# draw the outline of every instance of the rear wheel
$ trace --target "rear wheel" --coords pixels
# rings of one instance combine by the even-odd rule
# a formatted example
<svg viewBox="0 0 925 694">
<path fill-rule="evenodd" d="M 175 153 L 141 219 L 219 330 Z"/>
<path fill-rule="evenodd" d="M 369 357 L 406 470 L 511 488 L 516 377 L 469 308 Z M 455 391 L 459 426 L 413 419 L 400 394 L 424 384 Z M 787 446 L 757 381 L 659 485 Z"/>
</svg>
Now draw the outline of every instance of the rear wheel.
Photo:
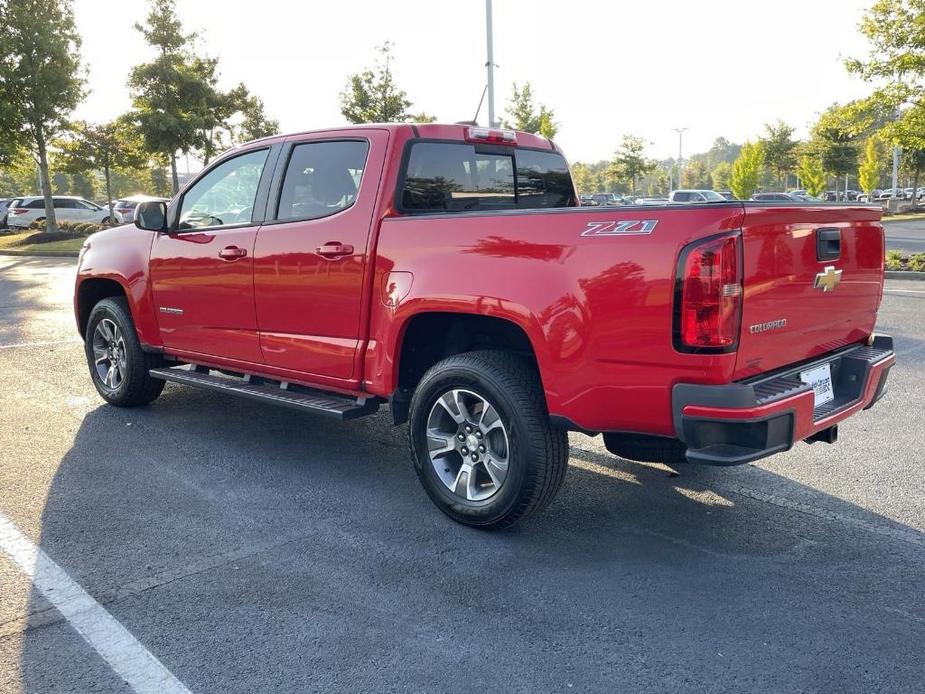
<svg viewBox="0 0 925 694">
<path fill-rule="evenodd" d="M 122 297 L 105 298 L 95 305 L 89 317 L 85 337 L 85 352 L 93 381 L 98 392 L 110 404 L 122 407 L 144 405 L 156 399 L 164 388 L 165 381 L 151 377 L 148 370 L 160 365 L 160 358 L 146 353 L 141 348 L 126 300 Z"/>
<path fill-rule="evenodd" d="M 554 497 L 563 482 L 568 460 L 568 444 L 566 432 L 551 427 L 539 378 L 527 361 L 511 353 L 496 351 L 482 351 L 456 355 L 439 362 L 424 375 L 412 398 L 409 431 L 416 472 L 432 501 L 447 515 L 463 524 L 490 529 L 510 526 L 521 518 L 546 506 Z"/>
</svg>

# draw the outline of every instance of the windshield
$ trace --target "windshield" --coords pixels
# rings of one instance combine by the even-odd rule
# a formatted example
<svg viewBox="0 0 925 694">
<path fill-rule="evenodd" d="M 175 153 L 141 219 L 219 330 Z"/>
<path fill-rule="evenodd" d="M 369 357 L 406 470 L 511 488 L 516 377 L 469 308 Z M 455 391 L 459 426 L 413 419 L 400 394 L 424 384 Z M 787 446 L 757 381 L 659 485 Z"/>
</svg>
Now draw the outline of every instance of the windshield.
<svg viewBox="0 0 925 694">
<path fill-rule="evenodd" d="M 708 190 L 703 190 L 702 193 L 707 201 L 726 201 L 726 199 L 720 194 L 714 191 Z"/>
</svg>

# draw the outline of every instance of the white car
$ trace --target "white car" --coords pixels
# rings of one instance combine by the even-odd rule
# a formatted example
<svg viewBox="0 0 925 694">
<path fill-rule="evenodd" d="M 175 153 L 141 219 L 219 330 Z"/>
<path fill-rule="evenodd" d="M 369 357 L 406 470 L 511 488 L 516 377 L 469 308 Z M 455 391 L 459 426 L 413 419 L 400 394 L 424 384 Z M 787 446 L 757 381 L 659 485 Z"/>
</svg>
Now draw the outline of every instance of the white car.
<svg viewBox="0 0 925 694">
<path fill-rule="evenodd" d="M 116 200 L 113 207 L 113 213 L 114 221 L 120 223 L 132 223 L 134 220 L 134 210 L 140 202 L 155 201 L 170 202 L 170 200 L 165 198 L 160 198 L 141 195 Z"/>
<path fill-rule="evenodd" d="M 102 224 L 111 222 L 108 209 L 81 198 L 72 196 L 56 196 L 52 198 L 55 212 L 55 216 L 58 221 L 76 222 Z M 31 196 L 14 200 L 7 212 L 9 227 L 24 228 L 30 226 L 33 222 L 44 220 L 46 216 L 44 197 L 39 196 Z"/>
<path fill-rule="evenodd" d="M 726 198 L 714 191 L 710 190 L 700 190 L 689 189 L 685 190 L 675 190 L 670 193 L 669 200 L 672 203 L 693 203 L 716 202 L 726 202 Z"/>
</svg>

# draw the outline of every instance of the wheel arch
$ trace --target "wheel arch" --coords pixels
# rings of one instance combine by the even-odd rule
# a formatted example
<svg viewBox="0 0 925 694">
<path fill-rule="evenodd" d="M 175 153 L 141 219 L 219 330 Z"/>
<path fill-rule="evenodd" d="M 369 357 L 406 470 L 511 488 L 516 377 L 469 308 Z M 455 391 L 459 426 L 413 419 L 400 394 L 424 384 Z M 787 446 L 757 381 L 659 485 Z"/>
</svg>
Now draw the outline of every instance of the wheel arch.
<svg viewBox="0 0 925 694">
<path fill-rule="evenodd" d="M 395 341 L 392 351 L 391 396 L 393 416 L 397 424 L 406 420 L 408 404 L 415 387 L 427 370 L 443 359 L 458 354 L 488 349 L 519 353 L 535 368 L 542 384 L 541 356 L 536 349 L 536 341 L 530 337 L 529 330 L 511 317 L 433 309 L 425 309 L 407 315 L 397 328 Z"/>
<path fill-rule="evenodd" d="M 90 315 L 95 305 L 105 298 L 118 297 L 128 298 L 129 294 L 121 282 L 110 277 L 91 277 L 81 281 L 77 288 L 75 299 L 75 306 L 76 318 L 79 332 L 82 338 L 86 337 L 86 330 Z M 129 300 L 129 307 L 131 312 L 131 304 Z"/>
</svg>

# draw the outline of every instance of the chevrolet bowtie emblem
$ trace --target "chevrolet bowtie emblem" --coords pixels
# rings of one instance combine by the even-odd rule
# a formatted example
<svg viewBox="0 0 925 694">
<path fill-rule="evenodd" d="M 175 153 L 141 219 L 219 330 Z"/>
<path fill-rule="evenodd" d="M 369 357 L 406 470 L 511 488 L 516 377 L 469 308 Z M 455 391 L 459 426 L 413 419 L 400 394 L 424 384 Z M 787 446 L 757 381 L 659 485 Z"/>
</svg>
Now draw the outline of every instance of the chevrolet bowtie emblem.
<svg viewBox="0 0 925 694">
<path fill-rule="evenodd" d="M 840 282 L 842 270 L 836 270 L 834 266 L 826 266 L 823 272 L 818 273 L 815 278 L 814 288 L 821 289 L 825 292 L 833 291 L 837 287 Z"/>
</svg>

